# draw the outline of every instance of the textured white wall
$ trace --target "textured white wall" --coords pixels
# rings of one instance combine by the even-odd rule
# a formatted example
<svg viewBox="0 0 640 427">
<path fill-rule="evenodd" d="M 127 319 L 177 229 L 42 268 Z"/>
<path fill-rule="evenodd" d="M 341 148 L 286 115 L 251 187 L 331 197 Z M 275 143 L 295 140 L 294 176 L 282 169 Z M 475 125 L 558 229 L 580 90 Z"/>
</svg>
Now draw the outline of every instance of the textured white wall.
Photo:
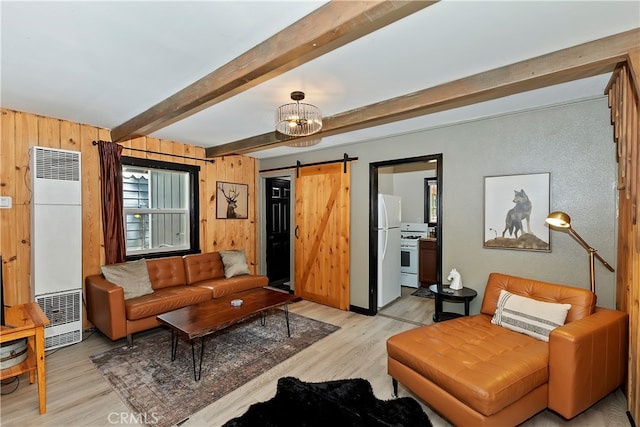
<svg viewBox="0 0 640 427">
<path fill-rule="evenodd" d="M 473 288 L 482 296 L 489 272 L 496 271 L 589 289 L 588 260 L 587 252 L 567 234 L 551 231 L 551 253 L 483 248 L 483 181 L 486 176 L 547 172 L 551 174 L 551 210 L 563 210 L 571 215 L 574 229 L 612 265 L 616 266 L 617 206 L 615 148 L 606 97 L 595 99 L 530 111 L 516 113 L 340 147 L 278 158 L 260 160 L 260 168 L 270 168 L 295 164 L 295 160 L 310 162 L 341 158 L 344 152 L 360 159 L 352 164 L 351 211 L 351 305 L 368 308 L 369 279 L 368 274 L 369 208 L 369 163 L 439 153 L 443 153 L 443 272 L 455 267 L 462 273 L 464 285 Z M 599 306 L 615 307 L 615 275 L 597 263 L 596 268 L 597 293 Z M 472 302 L 471 311 L 477 314 L 481 303 L 481 296 Z"/>
<path fill-rule="evenodd" d="M 396 172 L 393 177 L 394 185 L 394 194 L 402 197 L 402 222 L 415 222 L 420 223 L 424 222 L 424 179 L 428 177 L 435 177 L 436 173 L 434 169 L 417 171 L 407 172 Z"/>
</svg>

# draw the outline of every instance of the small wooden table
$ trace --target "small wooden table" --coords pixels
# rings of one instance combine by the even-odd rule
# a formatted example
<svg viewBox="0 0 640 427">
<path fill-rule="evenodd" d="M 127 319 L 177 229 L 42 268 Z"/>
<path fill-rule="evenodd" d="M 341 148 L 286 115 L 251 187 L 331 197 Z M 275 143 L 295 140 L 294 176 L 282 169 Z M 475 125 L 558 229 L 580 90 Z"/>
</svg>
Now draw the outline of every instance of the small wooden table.
<svg viewBox="0 0 640 427">
<path fill-rule="evenodd" d="M 464 316 L 469 316 L 470 306 L 470 301 L 477 296 L 477 292 L 472 289 L 464 287 L 459 290 L 451 290 L 448 285 L 442 285 L 434 284 L 429 286 L 429 290 L 435 294 L 435 311 L 433 317 L 434 322 L 438 322 L 463 316 L 461 314 L 457 313 L 443 311 L 443 301 L 453 302 L 457 303 L 464 302 Z"/>
<path fill-rule="evenodd" d="M 28 338 L 28 356 L 23 362 L 0 371 L 0 380 L 17 376 L 29 371 L 29 383 L 34 384 L 37 374 L 39 406 L 40 415 L 46 413 L 46 399 L 44 337 L 44 327 L 49 324 L 49 321 L 37 303 L 31 302 L 25 304 L 15 305 L 5 309 L 5 322 L 7 326 L 0 327 L 0 343 L 8 342 L 23 338 Z"/>
<path fill-rule="evenodd" d="M 178 333 L 190 341 L 192 352 L 194 380 L 199 381 L 201 372 L 204 349 L 204 341 L 206 336 L 237 323 L 258 313 L 263 314 L 268 309 L 283 305 L 288 335 L 290 336 L 288 308 L 287 304 L 298 297 L 288 293 L 265 288 L 257 288 L 185 307 L 157 316 L 158 320 L 169 327 L 172 331 L 171 354 L 171 360 L 175 360 L 177 345 L 179 340 Z M 201 340 L 199 369 L 196 373 L 196 362 L 194 342 L 197 338 Z M 244 303 L 240 306 L 232 306 L 231 301 L 236 299 L 242 299 Z M 266 318 L 262 317 L 263 325 Z"/>
</svg>

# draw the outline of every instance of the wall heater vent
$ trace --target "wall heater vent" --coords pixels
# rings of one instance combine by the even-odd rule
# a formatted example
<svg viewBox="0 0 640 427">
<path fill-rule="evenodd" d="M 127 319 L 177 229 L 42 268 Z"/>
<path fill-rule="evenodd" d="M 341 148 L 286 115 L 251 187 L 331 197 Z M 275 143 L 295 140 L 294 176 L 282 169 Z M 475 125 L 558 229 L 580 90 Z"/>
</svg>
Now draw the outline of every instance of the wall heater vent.
<svg viewBox="0 0 640 427">
<path fill-rule="evenodd" d="M 48 179 L 66 181 L 80 181 L 80 153 L 71 151 L 55 150 L 38 147 L 35 148 L 36 165 L 35 163 L 36 178 L 43 179 Z"/>
<path fill-rule="evenodd" d="M 57 326 L 79 321 L 81 318 L 80 292 L 68 292 L 41 296 L 37 296 L 37 301 L 41 308 L 44 312 L 50 322 L 50 327 Z"/>
<path fill-rule="evenodd" d="M 43 311 L 51 323 L 45 329 L 45 349 L 49 349 L 69 344 L 77 343 L 81 341 L 82 319 L 82 310 L 81 291 L 72 291 L 38 296 L 36 296 L 36 301 Z"/>
<path fill-rule="evenodd" d="M 73 331 L 57 335 L 50 336 L 45 338 L 45 347 L 47 350 L 69 345 L 80 342 L 82 338 L 80 330 L 75 330 Z"/>
<path fill-rule="evenodd" d="M 32 297 L 42 308 L 51 324 L 45 328 L 45 348 L 49 349 L 81 341 L 82 327 L 82 212 L 81 153 L 76 151 L 62 150 L 36 146 L 32 148 L 31 157 L 32 186 L 31 275 Z"/>
</svg>

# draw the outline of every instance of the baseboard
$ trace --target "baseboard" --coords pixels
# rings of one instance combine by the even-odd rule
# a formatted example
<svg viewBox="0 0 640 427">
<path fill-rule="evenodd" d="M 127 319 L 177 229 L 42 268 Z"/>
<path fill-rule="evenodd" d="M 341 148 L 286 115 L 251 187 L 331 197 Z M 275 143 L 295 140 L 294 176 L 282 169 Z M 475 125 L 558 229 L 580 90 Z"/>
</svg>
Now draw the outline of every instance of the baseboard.
<svg viewBox="0 0 640 427">
<path fill-rule="evenodd" d="M 370 316 L 374 316 L 376 313 L 370 309 L 366 308 L 358 307 L 359 306 L 350 305 L 350 306 L 349 310 L 356 313 Z"/>
</svg>

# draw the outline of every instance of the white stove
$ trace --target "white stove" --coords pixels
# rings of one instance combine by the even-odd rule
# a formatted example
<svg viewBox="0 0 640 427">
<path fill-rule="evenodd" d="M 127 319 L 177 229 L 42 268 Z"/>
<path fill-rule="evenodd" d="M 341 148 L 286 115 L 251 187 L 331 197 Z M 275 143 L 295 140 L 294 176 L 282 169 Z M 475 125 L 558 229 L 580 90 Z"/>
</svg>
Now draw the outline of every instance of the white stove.
<svg viewBox="0 0 640 427">
<path fill-rule="evenodd" d="M 401 275 L 400 282 L 402 286 L 407 286 L 415 288 L 419 287 L 418 274 L 418 253 L 419 239 L 425 237 L 429 237 L 429 225 L 424 223 L 401 223 L 401 237 L 400 241 L 401 257 Z"/>
</svg>

